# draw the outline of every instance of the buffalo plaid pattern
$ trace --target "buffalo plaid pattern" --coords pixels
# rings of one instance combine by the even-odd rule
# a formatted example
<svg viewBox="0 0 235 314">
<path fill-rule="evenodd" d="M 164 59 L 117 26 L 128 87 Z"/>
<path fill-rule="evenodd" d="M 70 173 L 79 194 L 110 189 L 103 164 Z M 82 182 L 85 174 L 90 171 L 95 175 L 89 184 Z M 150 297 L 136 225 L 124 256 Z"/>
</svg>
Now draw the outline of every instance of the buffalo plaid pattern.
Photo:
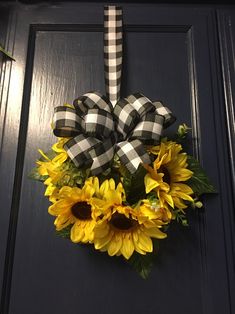
<svg viewBox="0 0 235 314">
<path fill-rule="evenodd" d="M 121 72 L 122 68 L 122 11 L 121 7 L 115 6 L 105 6 L 104 9 L 104 61 L 105 79 L 106 93 L 113 106 L 114 107 L 120 97 Z"/>
<path fill-rule="evenodd" d="M 125 139 L 129 133 L 133 130 L 136 124 L 139 120 L 139 116 L 137 111 L 133 107 L 126 99 L 120 99 L 114 108 L 114 115 L 116 122 L 117 127 L 117 131 L 119 134 L 119 138 L 121 139 Z"/>
<path fill-rule="evenodd" d="M 137 140 L 129 141 L 124 141 L 117 144 L 117 154 L 122 162 L 132 174 L 136 171 L 141 163 L 149 164 L 151 162 L 150 159 L 149 155 L 147 154 L 141 141 L 136 139 Z"/>
<path fill-rule="evenodd" d="M 144 115 L 145 115 L 150 111 L 155 111 L 155 108 L 152 102 L 145 96 L 140 93 L 135 93 L 133 94 L 132 94 L 127 97 L 127 101 L 129 102 L 139 115 L 141 119 Z"/>
<path fill-rule="evenodd" d="M 156 114 L 148 113 L 136 126 L 131 134 L 129 138 L 131 139 L 135 139 L 137 138 L 142 141 L 145 145 L 154 145 L 159 144 L 160 139 L 162 132 L 164 117 Z"/>
<path fill-rule="evenodd" d="M 113 133 L 110 138 L 109 138 L 104 141 L 99 141 L 99 145 L 93 146 L 95 147 L 89 151 L 90 155 L 93 161 L 92 163 L 91 170 L 92 175 L 97 175 L 103 172 L 109 168 L 110 168 L 110 164 L 112 161 L 115 151 L 116 137 L 115 133 Z"/>
<path fill-rule="evenodd" d="M 54 129 L 54 134 L 58 137 L 68 137 L 77 135 L 82 129 L 83 122 L 82 121 L 81 117 L 79 117 L 76 113 L 74 109 L 64 106 L 59 106 L 55 108 L 54 113 L 53 121 Z"/>
<path fill-rule="evenodd" d="M 116 136 L 114 134 L 109 138 L 104 141 L 99 140 L 96 138 L 87 136 L 83 134 L 81 134 L 68 141 L 64 146 L 70 158 L 78 168 L 85 166 L 90 166 L 91 174 L 93 175 L 97 175 L 108 169 L 113 158 L 116 140 Z"/>
<path fill-rule="evenodd" d="M 78 114 L 82 116 L 82 115 L 86 114 L 87 110 L 90 109 L 96 108 L 97 109 L 101 109 L 111 113 L 112 109 L 112 106 L 108 98 L 100 93 L 96 91 L 92 91 L 90 92 L 85 94 L 74 100 L 73 104 Z"/>
<path fill-rule="evenodd" d="M 122 135 L 118 138 L 125 139 L 127 136 L 129 140 L 139 138 L 145 145 L 155 145 L 159 143 L 160 137 L 162 133 L 162 130 L 165 124 L 169 125 L 175 121 L 175 119 L 172 115 L 171 111 L 167 107 L 163 106 L 161 102 L 153 102 L 143 95 L 139 93 L 134 94 L 130 95 L 125 99 L 120 99 L 116 105 L 114 109 L 114 113 L 117 124 L 117 131 Z"/>
<path fill-rule="evenodd" d="M 115 153 L 119 156 L 121 163 L 125 165 L 132 174 L 137 170 L 140 163 L 150 163 L 150 159 L 148 154 L 145 150 L 144 145 L 155 145 L 159 143 L 164 123 L 171 124 L 174 119 L 170 110 L 159 102 L 152 103 L 148 98 L 139 93 L 133 94 L 124 99 L 120 99 L 112 111 L 108 100 L 103 96 L 97 92 L 91 92 L 80 97 L 74 101 L 74 109 L 63 106 L 55 107 L 54 122 L 55 127 L 54 132 L 55 136 L 72 137 L 65 145 L 66 151 L 77 167 L 90 166 L 92 175 L 97 175 L 108 169 Z"/>
<path fill-rule="evenodd" d="M 175 122 L 176 118 L 173 116 L 171 111 L 159 101 L 153 103 L 156 109 L 157 114 L 162 116 L 164 117 L 164 121 L 163 126 L 165 128 L 169 126 Z"/>
<path fill-rule="evenodd" d="M 77 167 L 79 167 L 91 165 L 92 161 L 89 152 L 92 149 L 97 145 L 98 145 L 100 141 L 93 137 L 90 137 L 83 134 L 79 134 L 79 135 L 73 138 L 67 142 L 64 146 L 65 150 L 66 150 L 68 155 Z"/>
<path fill-rule="evenodd" d="M 65 145 L 64 147 L 70 158 L 77 167 L 89 166 L 91 170 L 91 175 L 96 175 L 104 171 L 109 168 L 114 154 L 115 146 L 117 140 L 117 136 L 115 130 L 115 123 L 111 111 L 112 107 L 109 101 L 104 96 L 97 92 L 90 92 L 80 97 L 74 101 L 74 108 L 69 108 L 65 106 L 60 106 L 55 108 L 54 119 L 54 133 L 56 136 L 67 137 L 72 137 Z"/>
<path fill-rule="evenodd" d="M 140 163 L 150 164 L 150 158 L 143 145 L 155 145 L 159 143 L 163 127 L 168 126 L 176 120 L 172 115 L 170 110 L 160 102 L 152 102 L 146 97 L 139 93 L 132 94 L 124 99 L 120 99 L 121 68 L 122 64 L 122 11 L 120 7 L 112 6 L 108 6 L 104 8 L 104 56 L 105 78 L 106 91 L 107 97 L 97 92 L 90 92 L 83 95 L 76 99 L 73 104 L 74 108 L 63 106 L 55 107 L 54 122 L 54 135 L 62 137 L 72 137 L 64 146 L 69 156 L 73 161 L 77 167 L 89 166 L 91 170 L 91 175 L 97 175 L 108 169 L 115 153 L 119 156 L 121 163 L 125 165 L 132 174 L 138 169 Z"/>
<path fill-rule="evenodd" d="M 89 109 L 84 117 L 85 133 L 89 134 L 91 136 L 95 136 L 102 140 L 102 139 L 107 138 L 109 137 L 114 130 L 114 125 L 113 116 L 108 112 L 104 110 L 98 109 Z"/>
</svg>

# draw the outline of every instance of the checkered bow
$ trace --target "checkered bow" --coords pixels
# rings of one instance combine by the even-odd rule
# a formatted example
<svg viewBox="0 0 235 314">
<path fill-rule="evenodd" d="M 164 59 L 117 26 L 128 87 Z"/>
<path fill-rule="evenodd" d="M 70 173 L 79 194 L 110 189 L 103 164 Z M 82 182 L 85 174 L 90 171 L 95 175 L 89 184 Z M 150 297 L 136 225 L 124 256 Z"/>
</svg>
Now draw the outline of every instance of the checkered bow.
<svg viewBox="0 0 235 314">
<path fill-rule="evenodd" d="M 77 167 L 90 167 L 91 175 L 97 175 L 110 168 L 114 156 L 116 153 L 120 160 L 132 174 L 136 171 L 141 163 L 150 164 L 150 158 L 145 149 L 145 145 L 155 145 L 159 143 L 163 127 L 170 125 L 175 119 L 172 115 L 169 109 L 160 102 L 152 102 L 146 97 L 139 93 L 132 94 L 126 98 L 120 98 L 121 71 L 122 63 L 122 11 L 120 7 L 114 6 L 108 6 L 104 8 L 104 61 L 106 97 L 97 92 L 90 92 L 78 98 L 74 101 L 74 108 L 63 106 L 56 107 L 54 115 L 54 135 L 61 137 L 71 137 L 64 147 L 71 159 Z"/>
<path fill-rule="evenodd" d="M 154 145 L 159 143 L 162 129 L 172 123 L 174 119 L 169 109 L 158 102 L 152 102 L 146 97 L 139 93 L 133 94 L 124 99 L 120 99 L 114 108 L 106 97 L 97 92 L 90 92 L 78 98 L 74 101 L 74 108 L 63 106 L 56 107 L 54 115 L 54 135 L 61 137 L 72 137 L 64 146 L 69 156 L 73 161 L 77 167 L 90 167 L 92 175 L 98 175 L 110 167 L 115 153 L 117 154 L 122 164 L 124 164 L 131 173 L 135 172 L 141 163 L 149 164 L 150 160 L 149 156 L 145 149 L 145 145 Z"/>
</svg>

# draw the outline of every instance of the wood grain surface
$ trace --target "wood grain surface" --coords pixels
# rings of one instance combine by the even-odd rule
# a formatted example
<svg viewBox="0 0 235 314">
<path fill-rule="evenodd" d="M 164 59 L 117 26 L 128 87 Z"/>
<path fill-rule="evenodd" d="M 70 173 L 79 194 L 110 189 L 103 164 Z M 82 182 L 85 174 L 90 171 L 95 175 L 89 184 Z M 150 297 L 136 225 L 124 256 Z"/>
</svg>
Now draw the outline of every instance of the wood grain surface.
<svg viewBox="0 0 235 314">
<path fill-rule="evenodd" d="M 27 177 L 38 155 L 37 148 L 46 149 L 57 140 L 52 134 L 50 127 L 54 107 L 68 102 L 90 90 L 104 91 L 103 54 L 103 4 L 68 3 L 51 5 L 46 3 L 31 6 L 19 4 L 10 13 L 17 16 L 9 24 L 9 41 L 14 47 L 15 62 L 9 70 L 10 80 L 4 116 L 0 170 L 1 190 L 0 234 L 2 245 L 0 271 L 2 290 L 1 314 L 76 314 L 108 314 L 112 313 L 161 314 L 232 314 L 235 308 L 232 296 L 234 292 L 233 245 L 232 235 L 234 231 L 231 175 L 231 148 L 229 144 L 224 93 L 224 78 L 222 74 L 216 15 L 214 8 L 154 5 L 123 4 L 124 18 L 124 64 L 122 86 L 122 96 L 138 91 L 143 93 L 152 100 L 161 100 L 168 105 L 177 117 L 177 122 L 165 132 L 171 135 L 183 121 L 192 127 L 192 144 L 188 143 L 189 151 L 198 157 L 217 189 L 219 194 L 204 200 L 204 210 L 189 213 L 189 229 L 174 225 L 170 228 L 168 238 L 161 243 L 158 259 L 149 279 L 144 281 L 123 261 L 72 243 L 55 235 L 53 219 L 47 212 L 48 202 L 43 195 L 44 189 L 42 184 L 30 181 Z"/>
</svg>

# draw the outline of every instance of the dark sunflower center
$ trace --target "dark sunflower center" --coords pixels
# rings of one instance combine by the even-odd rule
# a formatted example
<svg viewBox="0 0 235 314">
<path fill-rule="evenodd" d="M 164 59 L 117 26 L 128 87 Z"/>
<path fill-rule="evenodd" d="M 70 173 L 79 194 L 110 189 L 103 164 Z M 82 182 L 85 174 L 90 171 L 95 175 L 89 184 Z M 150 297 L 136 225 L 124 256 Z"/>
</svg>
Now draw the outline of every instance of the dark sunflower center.
<svg viewBox="0 0 235 314">
<path fill-rule="evenodd" d="M 123 214 L 118 213 L 114 213 L 110 221 L 111 225 L 118 229 L 126 231 L 133 228 L 136 225 L 136 221 L 130 218 L 128 218 Z"/>
<path fill-rule="evenodd" d="M 86 202 L 79 202 L 75 204 L 74 204 L 71 209 L 72 215 L 81 220 L 87 220 L 91 219 L 91 206 Z"/>
<path fill-rule="evenodd" d="M 169 172 L 167 168 L 163 166 L 161 166 L 158 171 L 159 172 L 164 174 L 163 180 L 165 180 L 163 181 L 170 185 L 171 181 L 170 173 Z"/>
</svg>

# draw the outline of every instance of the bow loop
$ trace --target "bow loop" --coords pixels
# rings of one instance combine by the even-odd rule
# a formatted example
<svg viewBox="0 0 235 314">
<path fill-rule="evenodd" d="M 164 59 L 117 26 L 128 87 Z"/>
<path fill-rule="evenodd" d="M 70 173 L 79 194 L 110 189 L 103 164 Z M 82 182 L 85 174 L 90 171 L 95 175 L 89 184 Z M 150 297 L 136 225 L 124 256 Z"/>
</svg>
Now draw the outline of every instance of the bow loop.
<svg viewBox="0 0 235 314">
<path fill-rule="evenodd" d="M 148 145 L 155 145 L 159 144 L 160 138 L 162 131 L 164 121 L 164 117 L 157 114 L 147 113 L 143 118 L 137 125 L 131 134 L 129 138 L 130 140 L 139 138 L 138 139 L 142 141 L 143 144 Z"/>
<path fill-rule="evenodd" d="M 72 137 L 78 135 L 83 129 L 83 122 L 82 118 L 78 115 L 74 109 L 69 107 L 63 106 L 59 106 L 55 108 L 54 113 L 53 121 L 54 127 L 54 134 L 58 137 Z"/>
<path fill-rule="evenodd" d="M 145 149 L 144 145 L 155 145 L 159 144 L 163 127 L 169 126 L 176 119 L 172 116 L 171 111 L 160 102 L 152 102 L 146 97 L 139 93 L 133 94 L 124 99 L 120 99 L 113 109 L 106 97 L 97 92 L 90 92 L 78 98 L 74 102 L 74 109 L 64 106 L 55 107 L 54 122 L 55 127 L 54 132 L 55 136 L 68 137 L 72 137 L 64 146 L 69 156 L 73 161 L 77 167 L 85 167 L 89 166 L 92 175 L 98 175 L 109 168 L 114 157 L 115 151 L 121 161 L 132 174 L 138 169 L 140 163 L 149 164 L 151 161 L 148 153 Z"/>
<path fill-rule="evenodd" d="M 140 93 L 136 93 L 129 95 L 127 98 L 127 100 L 137 112 L 141 118 L 149 112 L 152 111 L 152 112 L 155 111 L 155 107 L 153 104 L 147 97 Z"/>
<path fill-rule="evenodd" d="M 95 175 L 104 171 L 109 168 L 115 151 L 115 144 L 117 140 L 117 135 L 115 131 L 115 124 L 113 115 L 111 114 L 112 110 L 112 105 L 106 97 L 97 92 L 90 92 L 78 98 L 74 102 L 74 109 L 63 106 L 55 108 L 54 121 L 54 133 L 56 136 L 67 137 L 73 137 L 64 146 L 69 156 L 77 167 L 85 167 L 89 166 L 92 174 Z"/>
<path fill-rule="evenodd" d="M 156 109 L 157 114 L 164 117 L 163 129 L 164 128 L 166 128 L 175 122 L 176 118 L 173 116 L 171 111 L 159 101 L 155 101 L 157 102 L 153 102 L 154 105 Z"/>
<path fill-rule="evenodd" d="M 84 117 L 85 131 L 89 136 L 93 136 L 101 140 L 105 139 L 103 138 L 108 138 L 114 131 L 114 123 L 113 116 L 108 112 L 104 110 L 100 109 L 89 109 Z"/>
<path fill-rule="evenodd" d="M 80 116 L 82 116 L 87 113 L 87 110 L 90 109 L 101 109 L 106 111 L 110 113 L 112 112 L 112 106 L 110 102 L 107 97 L 98 92 L 91 92 L 87 93 L 74 100 L 73 104 L 76 110 Z"/>
<path fill-rule="evenodd" d="M 114 108 L 114 114 L 117 127 L 117 131 L 119 132 L 120 138 L 122 140 L 126 138 L 129 133 L 133 130 L 140 118 L 140 117 L 138 113 L 132 106 L 128 101 L 127 99 L 120 99 L 119 101 Z"/>
</svg>

